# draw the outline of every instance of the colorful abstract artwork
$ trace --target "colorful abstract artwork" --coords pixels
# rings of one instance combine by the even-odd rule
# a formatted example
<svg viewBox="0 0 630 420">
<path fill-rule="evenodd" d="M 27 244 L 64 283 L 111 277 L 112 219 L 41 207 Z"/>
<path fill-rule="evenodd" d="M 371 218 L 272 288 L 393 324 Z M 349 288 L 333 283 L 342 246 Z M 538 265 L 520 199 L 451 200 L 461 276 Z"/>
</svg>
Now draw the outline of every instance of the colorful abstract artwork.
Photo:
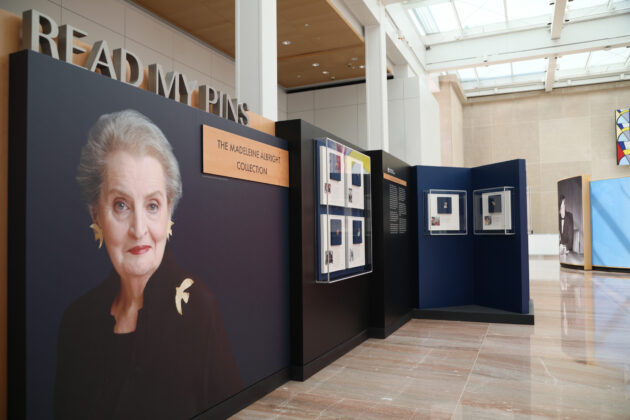
<svg viewBox="0 0 630 420">
<path fill-rule="evenodd" d="M 616 147 L 617 149 L 617 165 L 630 165 L 630 115 L 629 108 L 624 109 L 617 109 L 615 115 L 617 143 Z"/>
</svg>

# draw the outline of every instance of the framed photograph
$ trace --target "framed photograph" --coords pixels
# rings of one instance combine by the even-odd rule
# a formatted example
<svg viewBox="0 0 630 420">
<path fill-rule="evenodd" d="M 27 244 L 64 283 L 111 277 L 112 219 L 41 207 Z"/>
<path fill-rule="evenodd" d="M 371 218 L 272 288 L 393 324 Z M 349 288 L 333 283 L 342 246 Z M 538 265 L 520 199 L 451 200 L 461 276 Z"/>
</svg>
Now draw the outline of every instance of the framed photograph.
<svg viewBox="0 0 630 420">
<path fill-rule="evenodd" d="M 452 197 L 448 196 L 443 196 L 445 197 L 437 197 L 437 213 L 440 214 L 452 214 Z"/>
<path fill-rule="evenodd" d="M 513 220 L 512 207 L 512 197 L 514 193 L 514 187 L 508 186 L 475 190 L 473 193 L 474 234 L 505 235 L 514 234 L 514 229 L 515 224 Z"/>
<path fill-rule="evenodd" d="M 430 235 L 458 235 L 467 234 L 467 205 L 466 201 L 467 193 L 463 190 L 431 190 L 425 191 L 424 206 L 426 217 L 424 233 Z"/>
</svg>

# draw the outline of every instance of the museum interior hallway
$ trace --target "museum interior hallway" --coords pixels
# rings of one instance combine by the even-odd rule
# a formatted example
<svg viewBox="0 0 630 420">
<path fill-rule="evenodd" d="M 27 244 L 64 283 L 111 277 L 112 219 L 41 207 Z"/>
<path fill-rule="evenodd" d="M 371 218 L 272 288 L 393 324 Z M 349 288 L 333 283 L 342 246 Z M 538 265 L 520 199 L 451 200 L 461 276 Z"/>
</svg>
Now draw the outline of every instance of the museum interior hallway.
<svg viewBox="0 0 630 420">
<path fill-rule="evenodd" d="M 630 418 L 630 275 L 560 269 L 557 257 L 531 257 L 530 262 L 531 295 L 535 306 L 535 326 L 420 320 L 411 320 L 385 340 L 369 339 L 306 381 L 300 382 L 290 381 L 234 416 L 238 419 L 299 419 L 304 418 L 409 419 L 437 418 L 441 419 L 554 418 L 588 419 L 601 418 Z"/>
</svg>

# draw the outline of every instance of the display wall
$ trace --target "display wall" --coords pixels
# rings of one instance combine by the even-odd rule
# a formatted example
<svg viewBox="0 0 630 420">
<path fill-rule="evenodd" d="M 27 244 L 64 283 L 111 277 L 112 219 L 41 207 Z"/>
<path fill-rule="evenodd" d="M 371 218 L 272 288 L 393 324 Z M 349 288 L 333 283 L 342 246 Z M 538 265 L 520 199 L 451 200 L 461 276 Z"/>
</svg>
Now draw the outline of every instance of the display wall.
<svg viewBox="0 0 630 420">
<path fill-rule="evenodd" d="M 417 264 L 415 262 L 415 244 L 413 240 L 414 218 L 413 201 L 411 193 L 414 189 L 410 165 L 381 150 L 367 152 L 372 161 L 372 196 L 374 212 L 373 217 L 373 249 L 374 269 L 370 279 L 370 337 L 385 338 L 410 319 L 415 294 L 412 290 L 417 286 L 413 280 Z"/>
<path fill-rule="evenodd" d="M 613 269 L 630 270 L 630 235 L 626 226 L 627 215 L 630 214 L 630 177 L 625 177 L 594 181 L 590 181 L 592 245 L 592 264 L 595 269 Z"/>
<path fill-rule="evenodd" d="M 291 239 L 290 256 L 291 278 L 291 350 L 292 378 L 303 381 L 368 337 L 369 279 L 367 273 L 328 284 L 318 283 L 318 205 L 319 173 L 316 168 L 314 139 L 328 138 L 340 144 L 362 152 L 359 148 L 336 136 L 301 120 L 291 120 L 276 123 L 276 135 L 289 141 L 290 161 L 290 223 Z M 371 248 L 371 230 L 364 235 L 366 248 Z M 367 196 L 371 195 L 371 191 L 366 191 Z"/>
<path fill-rule="evenodd" d="M 533 323 L 533 314 L 530 310 L 526 204 L 525 160 L 514 160 L 473 168 L 458 168 L 418 166 L 414 168 L 417 185 L 415 195 L 418 225 L 416 232 L 418 243 L 417 257 L 418 263 L 417 281 L 418 285 L 417 308 L 413 316 L 498 322 Z M 451 203 L 448 209 L 452 214 L 456 209 L 452 202 L 457 199 L 458 208 L 466 207 L 466 217 L 456 217 L 457 223 L 468 223 L 465 230 L 459 225 L 439 234 L 430 230 L 431 220 L 430 203 L 433 195 L 437 199 L 451 197 Z M 466 202 L 461 197 L 457 191 L 466 191 Z M 481 227 L 474 226 L 474 220 L 481 220 Z M 495 230 L 493 225 L 499 222 L 502 228 Z M 488 224 L 483 223 L 490 217 Z"/>
<path fill-rule="evenodd" d="M 289 354 L 289 192 L 287 188 L 202 174 L 202 125 L 209 125 L 261 143 L 287 150 L 286 141 L 29 50 L 12 55 L 11 66 L 9 234 L 9 396 L 9 418 L 52 418 L 60 397 L 71 383 L 82 398 L 70 399 L 80 409 L 64 411 L 78 418 L 96 418 L 81 410 L 110 374 L 97 367 L 100 348 L 85 349 L 80 343 L 100 331 L 113 331 L 96 320 L 109 317 L 109 302 L 103 308 L 83 304 L 96 296 L 115 274 L 105 245 L 100 249 L 89 227 L 92 221 L 75 180 L 81 151 L 90 128 L 100 115 L 125 109 L 136 109 L 155 123 L 170 141 L 181 172 L 184 194 L 173 216 L 172 232 L 159 273 L 167 266 L 181 291 L 179 307 L 175 287 L 164 296 L 171 320 L 160 321 L 163 312 L 149 312 L 149 303 L 162 293 L 145 290 L 146 313 L 139 318 L 153 317 L 151 331 L 143 330 L 142 347 L 135 346 L 133 371 L 127 379 L 124 394 L 113 409 L 136 417 L 177 418 L 203 413 L 208 417 L 227 417 L 288 378 Z M 194 327 L 177 328 L 176 323 L 186 318 L 187 308 L 198 308 L 209 317 L 213 339 L 204 344 Z M 181 369 L 208 373 L 209 381 L 190 389 L 176 378 L 188 377 Z M 62 381 L 67 372 L 61 354 L 76 354 L 74 371 L 82 373 L 80 383 Z M 195 282 L 179 281 L 179 270 Z M 127 407 L 125 398 L 134 398 L 133 404 Z M 172 360 L 188 361 L 177 367 Z M 60 327 L 65 312 L 65 328 Z M 199 367 L 194 360 L 205 360 Z"/>
<path fill-rule="evenodd" d="M 559 244 L 559 260 L 561 265 L 571 268 L 582 268 L 586 270 L 592 269 L 591 242 L 590 183 L 590 175 L 582 175 L 558 181 L 558 222 Z"/>
</svg>

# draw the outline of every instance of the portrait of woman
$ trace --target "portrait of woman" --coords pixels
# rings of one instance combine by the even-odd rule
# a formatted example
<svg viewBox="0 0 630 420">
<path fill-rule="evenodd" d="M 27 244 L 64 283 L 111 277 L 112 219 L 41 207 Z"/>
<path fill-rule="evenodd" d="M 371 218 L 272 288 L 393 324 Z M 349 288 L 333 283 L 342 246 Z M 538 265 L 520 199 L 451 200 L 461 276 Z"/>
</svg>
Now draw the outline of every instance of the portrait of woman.
<svg viewBox="0 0 630 420">
<path fill-rule="evenodd" d="M 187 419 L 222 401 L 242 389 L 242 383 L 215 298 L 202 281 L 188 274 L 178 266 L 166 243 L 176 238 L 172 217 L 182 194 L 182 184 L 178 164 L 167 139 L 156 125 L 137 111 L 127 110 L 101 116 L 92 127 L 82 151 L 76 179 L 90 215 L 96 246 L 105 250 L 112 266 L 111 273 L 93 273 L 104 281 L 76 300 L 65 310 L 58 333 L 54 404 L 54 418 L 59 419 Z"/>
</svg>

